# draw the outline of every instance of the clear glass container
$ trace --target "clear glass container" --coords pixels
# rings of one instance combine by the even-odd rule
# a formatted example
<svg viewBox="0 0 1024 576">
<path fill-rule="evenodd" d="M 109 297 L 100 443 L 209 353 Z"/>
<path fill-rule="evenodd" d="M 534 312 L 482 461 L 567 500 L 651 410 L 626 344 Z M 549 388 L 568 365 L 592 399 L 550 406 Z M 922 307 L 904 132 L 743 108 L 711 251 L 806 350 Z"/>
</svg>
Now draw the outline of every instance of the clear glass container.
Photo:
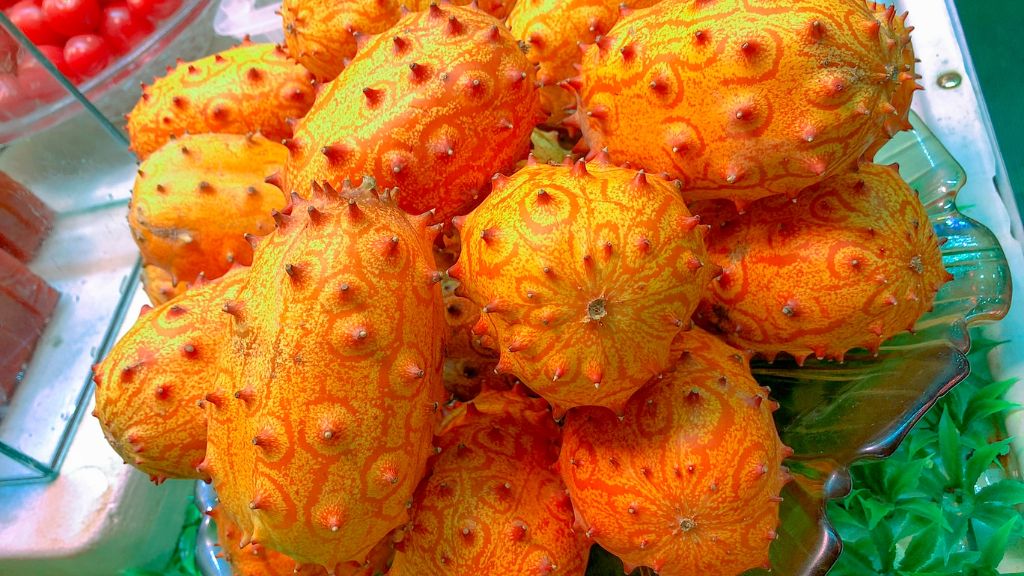
<svg viewBox="0 0 1024 576">
<path fill-rule="evenodd" d="M 34 71 L 32 93 L 4 94 L 0 84 L 0 170 L 27 188 L 55 214 L 52 229 L 27 267 L 60 294 L 57 306 L 9 397 L 0 402 L 0 484 L 45 480 L 55 477 L 92 391 L 91 366 L 106 353 L 127 310 L 126 292 L 132 293 L 138 276 L 138 251 L 129 233 L 125 215 L 138 164 L 123 133 L 123 116 L 139 97 L 141 80 L 149 81 L 179 57 L 197 57 L 208 54 L 215 39 L 211 26 L 215 3 L 210 0 L 185 0 L 180 9 L 157 26 L 155 32 L 96 76 L 76 87 L 58 72 L 18 30 L 4 14 L 0 12 L 0 51 L 14 45 L 14 57 L 8 49 L 7 72 L 0 61 L 0 80 L 12 78 L 10 57 Z"/>
<path fill-rule="evenodd" d="M 5 83 L 0 82 L 0 144 L 17 140 L 81 114 L 84 108 L 95 114 L 102 114 L 116 127 L 121 128 L 123 115 L 133 107 L 139 96 L 139 83 L 151 81 L 179 58 L 190 60 L 208 54 L 215 35 L 211 34 L 211 24 L 217 3 L 211 0 L 185 0 L 177 11 L 157 24 L 155 31 L 125 53 L 119 56 L 98 74 L 76 85 L 63 76 L 48 60 L 39 58 L 41 54 L 4 14 L 0 14 L 0 52 L 2 52 L 5 38 L 16 41 L 21 52 L 19 56 L 28 59 L 38 66 L 29 66 L 46 72 L 31 89 L 20 83 L 14 83 L 13 95 L 5 95 Z"/>
</svg>

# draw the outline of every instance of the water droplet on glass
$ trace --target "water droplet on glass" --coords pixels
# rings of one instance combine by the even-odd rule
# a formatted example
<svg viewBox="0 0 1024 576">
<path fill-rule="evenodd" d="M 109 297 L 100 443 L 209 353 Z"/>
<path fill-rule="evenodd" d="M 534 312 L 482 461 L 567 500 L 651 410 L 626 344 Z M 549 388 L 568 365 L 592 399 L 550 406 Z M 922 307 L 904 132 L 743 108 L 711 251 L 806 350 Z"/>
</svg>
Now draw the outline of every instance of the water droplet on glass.
<svg viewBox="0 0 1024 576">
<path fill-rule="evenodd" d="M 938 77 L 937 82 L 938 86 L 944 89 L 953 89 L 959 87 L 962 82 L 962 78 L 961 74 L 955 71 L 950 71 L 942 74 Z"/>
</svg>

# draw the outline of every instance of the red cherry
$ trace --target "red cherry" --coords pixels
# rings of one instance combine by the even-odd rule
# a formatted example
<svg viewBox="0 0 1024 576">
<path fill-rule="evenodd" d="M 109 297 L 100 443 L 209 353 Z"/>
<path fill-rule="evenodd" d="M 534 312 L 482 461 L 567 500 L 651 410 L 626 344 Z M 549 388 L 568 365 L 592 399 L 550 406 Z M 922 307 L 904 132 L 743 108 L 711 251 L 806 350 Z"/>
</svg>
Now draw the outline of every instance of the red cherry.
<svg viewBox="0 0 1024 576">
<path fill-rule="evenodd" d="M 86 34 L 70 38 L 64 46 L 64 58 L 70 71 L 82 78 L 87 78 L 101 72 L 109 63 L 112 56 L 111 51 L 102 37 L 92 34 Z"/>
<path fill-rule="evenodd" d="M 137 44 L 154 32 L 154 26 L 149 20 L 134 15 L 123 1 L 116 1 L 104 7 L 100 30 L 101 35 L 105 38 L 110 48 L 116 53 L 121 53 L 129 51 L 133 45 Z"/>
<path fill-rule="evenodd" d="M 36 46 L 50 62 L 64 75 L 73 81 L 78 77 L 67 65 L 64 55 L 64 51 L 63 47 L 50 45 Z"/>
<path fill-rule="evenodd" d="M 45 21 L 53 30 L 67 37 L 91 33 L 97 30 L 100 22 L 101 12 L 98 0 L 42 0 L 42 10 Z"/>
<path fill-rule="evenodd" d="M 181 0 L 126 0 L 127 5 L 134 15 L 153 20 L 159 20 L 168 17 L 177 11 L 181 4 Z"/>
<path fill-rule="evenodd" d="M 62 44 L 66 37 L 53 30 L 46 24 L 42 10 L 33 0 L 22 0 L 5 11 L 9 19 L 34 43 L 38 45 L 53 45 Z"/>
</svg>

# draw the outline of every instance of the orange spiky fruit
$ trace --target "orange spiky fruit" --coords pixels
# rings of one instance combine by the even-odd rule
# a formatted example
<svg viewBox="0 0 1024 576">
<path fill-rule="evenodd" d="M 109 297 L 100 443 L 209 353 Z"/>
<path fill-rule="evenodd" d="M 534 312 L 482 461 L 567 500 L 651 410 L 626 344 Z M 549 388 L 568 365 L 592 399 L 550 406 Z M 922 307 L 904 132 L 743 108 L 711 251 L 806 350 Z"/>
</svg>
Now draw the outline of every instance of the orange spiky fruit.
<svg viewBox="0 0 1024 576">
<path fill-rule="evenodd" d="M 864 154 L 864 159 L 871 161 L 876 152 L 898 132 L 904 130 L 909 130 L 913 128 L 909 121 L 909 115 L 914 92 L 924 88 L 915 81 L 920 79 L 920 75 L 915 72 L 916 59 L 912 44 L 906 42 L 898 45 L 899 49 L 898 66 L 893 69 L 893 74 L 896 74 L 899 84 L 893 93 L 891 104 L 894 109 L 889 114 L 885 115 L 882 130 Z M 906 25 L 908 12 L 898 16 L 894 5 L 881 2 L 869 2 L 872 6 L 879 23 L 885 21 L 892 31 L 892 36 L 887 43 L 908 37 L 914 27 Z"/>
<path fill-rule="evenodd" d="M 506 392 L 485 391 L 472 402 L 459 407 L 447 417 L 438 439 L 440 449 L 431 474 L 418 491 L 412 507 L 412 517 L 399 544 L 390 576 L 415 576 L 438 574 L 489 576 L 558 574 L 581 576 L 585 573 L 588 546 L 572 529 L 573 511 L 558 474 L 551 469 L 557 459 L 559 432 L 543 399 L 526 397 L 520 389 Z"/>
<path fill-rule="evenodd" d="M 244 234 L 264 235 L 274 228 L 271 212 L 285 208 L 286 199 L 278 188 L 263 181 L 267 175 L 280 169 L 287 157 L 287 148 L 260 135 L 248 136 L 232 134 L 195 134 L 171 141 L 149 156 L 141 165 L 136 178 L 128 216 L 129 226 L 147 267 L 154 266 L 166 271 L 172 288 L 182 282 L 192 282 L 202 273 L 208 279 L 218 278 L 236 263 L 246 266 L 251 263 L 252 250 Z M 159 276 L 154 272 L 148 275 L 159 282 Z"/>
<path fill-rule="evenodd" d="M 289 53 L 323 82 L 331 81 L 344 69 L 346 62 L 354 57 L 360 37 L 365 37 L 383 32 L 397 22 L 401 14 L 398 0 L 285 0 L 280 4 L 286 45 Z"/>
<path fill-rule="evenodd" d="M 406 11 L 426 11 L 436 0 L 344 0 L 340 2 L 326 2 L 322 0 L 283 0 L 281 11 L 287 49 L 291 55 L 317 76 L 320 81 L 325 82 L 335 79 L 371 36 L 385 32 L 397 22 Z M 485 0 L 476 4 L 480 9 L 503 21 L 515 0 Z M 470 0 L 456 0 L 442 4 L 461 5 L 471 4 Z"/>
<path fill-rule="evenodd" d="M 430 250 L 437 228 L 429 226 L 429 214 L 411 218 L 398 208 L 390 192 L 379 193 L 368 176 L 358 189 L 315 188 L 309 202 L 295 195 L 287 212 L 277 215 L 278 229 L 258 241 L 247 282 L 223 309 L 231 318 L 232 337 L 223 361 L 231 371 L 217 380 L 212 393 L 220 400 L 211 407 L 208 451 L 202 468 L 209 473 L 225 511 L 247 536 L 242 541 L 264 544 L 302 562 L 331 568 L 345 562 L 364 563 L 372 548 L 393 529 L 407 521 L 407 504 L 424 473 L 444 392 L 441 381 L 445 327 L 439 281 Z"/>
<path fill-rule="evenodd" d="M 292 135 L 288 120 L 302 117 L 313 103 L 315 92 L 312 75 L 299 64 L 289 59 L 281 48 L 270 44 L 247 43 L 192 62 L 182 62 L 148 86 L 143 86 L 141 99 L 127 116 L 127 130 L 133 151 L 143 159 L 173 138 L 179 138 L 189 133 L 226 133 L 235 134 L 260 133 L 275 142 Z"/>
<path fill-rule="evenodd" d="M 519 0 L 509 13 L 507 23 L 513 34 L 528 47 L 526 55 L 531 63 L 538 65 L 537 80 L 541 86 L 540 93 L 542 108 L 549 116 L 548 123 L 555 124 L 565 117 L 566 109 L 575 108 L 576 99 L 571 91 L 558 85 L 577 76 L 582 59 L 582 46 L 592 44 L 610 31 L 623 13 L 629 9 L 647 7 L 655 4 L 660 0 L 633 0 L 626 2 L 614 0 Z"/>
<path fill-rule="evenodd" d="M 580 123 L 591 152 L 607 148 L 612 159 L 681 179 L 686 200 L 726 198 L 740 206 L 770 194 L 794 195 L 802 189 L 851 166 L 882 137 L 902 127 L 915 85 L 914 63 L 908 28 L 890 11 L 881 13 L 874 2 L 822 0 L 722 0 L 713 2 L 679 2 L 633 13 L 620 21 L 583 59 L 580 94 Z"/>
<path fill-rule="evenodd" d="M 723 268 L 694 317 L 698 323 L 720 333 L 732 344 L 770 358 L 783 351 L 801 361 L 809 355 L 842 360 L 845 351 L 860 347 L 876 350 L 885 339 L 914 325 L 918 317 L 931 308 L 936 291 L 951 278 L 943 266 L 939 243 L 924 207 L 893 166 L 863 164 L 858 171 L 839 174 L 800 193 L 794 202 L 784 198 L 767 198 L 752 204 L 744 215 L 737 215 L 730 206 L 717 205 L 701 212 L 712 227 L 707 244 L 711 260 Z"/>
<path fill-rule="evenodd" d="M 209 478 L 197 466 L 204 458 L 207 441 L 207 418 L 199 406 L 210 391 L 218 374 L 226 368 L 221 361 L 227 337 L 227 319 L 216 306 L 224 301 L 233 298 L 245 278 L 246 269 L 239 267 L 217 280 L 203 283 L 153 310 L 145 306 L 136 322 L 94 369 L 96 403 L 94 412 L 109 443 L 124 460 L 150 476 L 154 482 L 160 483 L 167 478 Z"/>
<path fill-rule="evenodd" d="M 174 282 L 169 272 L 155 265 L 143 265 L 140 275 L 143 288 L 153 305 L 160 305 L 185 292 L 188 286 L 186 282 Z"/>
<path fill-rule="evenodd" d="M 328 576 L 329 572 L 319 565 L 300 564 L 291 558 L 272 549 L 256 543 L 240 546 L 244 532 L 217 508 L 206 513 L 212 517 L 216 524 L 219 545 L 225 558 L 231 564 L 233 576 Z M 333 571 L 333 576 L 376 576 L 386 573 L 393 554 L 390 536 L 384 539 L 371 551 L 365 564 L 346 563 L 336 566 Z"/>
<path fill-rule="evenodd" d="M 283 173 L 283 190 L 305 194 L 311 182 L 328 182 L 339 188 L 346 179 L 357 179 L 368 173 L 384 187 L 399 187 L 398 205 L 413 214 L 435 209 L 439 221 L 463 211 L 485 193 L 492 173 L 510 168 L 526 153 L 538 108 L 532 70 L 510 33 L 491 16 L 473 7 L 433 6 L 428 11 L 411 13 L 395 25 L 396 34 L 376 36 L 335 81 L 327 86 L 308 115 L 297 124 L 294 138 L 287 143 L 292 153 Z M 485 133 L 487 146 L 480 146 Z"/>
<path fill-rule="evenodd" d="M 477 7 L 498 19 L 504 21 L 518 0 L 442 0 L 441 4 L 449 4 L 463 6 L 475 3 Z M 432 3 L 437 3 L 436 0 L 403 0 L 403 6 L 409 10 L 421 11 L 429 8 Z"/>
<path fill-rule="evenodd" d="M 670 342 L 686 325 L 713 274 L 702 240 L 707 230 L 690 213 L 673 185 L 665 180 L 601 162 L 579 161 L 571 166 L 529 165 L 510 177 L 496 179 L 493 193 L 468 216 L 456 220 L 463 242 L 461 257 L 449 274 L 466 280 L 467 297 L 480 306 L 498 341 L 501 358 L 497 370 L 513 374 L 555 406 L 556 414 L 575 405 L 598 405 L 620 410 L 630 395 L 652 377 L 671 367 Z"/>
<path fill-rule="evenodd" d="M 573 408 L 566 417 L 559 467 L 583 529 L 590 538 L 622 559 L 629 574 L 635 566 L 650 566 L 662 576 L 704 575 L 733 576 L 751 568 L 768 567 L 768 551 L 779 522 L 779 493 L 790 476 L 781 461 L 792 452 L 780 442 L 772 417 L 773 403 L 751 375 L 744 355 L 697 328 L 680 334 L 672 348 L 678 359 L 674 372 L 650 382 L 628 401 L 622 419 L 605 409 L 596 407 Z"/>
</svg>

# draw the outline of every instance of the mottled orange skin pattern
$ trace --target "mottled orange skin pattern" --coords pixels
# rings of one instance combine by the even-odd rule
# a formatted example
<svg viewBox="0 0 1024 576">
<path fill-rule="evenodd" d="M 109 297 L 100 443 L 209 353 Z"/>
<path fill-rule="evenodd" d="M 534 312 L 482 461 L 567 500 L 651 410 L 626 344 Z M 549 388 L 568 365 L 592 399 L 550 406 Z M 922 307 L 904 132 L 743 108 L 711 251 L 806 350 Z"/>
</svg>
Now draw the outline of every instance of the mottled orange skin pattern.
<svg viewBox="0 0 1024 576">
<path fill-rule="evenodd" d="M 265 235 L 275 227 L 270 212 L 284 208 L 287 200 L 278 188 L 264 182 L 266 176 L 280 169 L 288 155 L 285 147 L 262 136 L 247 136 L 231 134 L 195 134 L 169 142 L 142 162 L 135 181 L 128 217 L 129 227 L 141 253 L 145 265 L 157 267 L 165 271 L 172 287 L 195 280 L 201 272 L 209 280 L 221 276 L 235 263 L 250 265 L 253 251 L 244 234 Z"/>
<path fill-rule="evenodd" d="M 560 433 L 544 400 L 525 397 L 521 391 L 495 392 L 486 390 L 473 403 L 459 407 L 447 420 L 438 440 L 440 450 L 431 475 L 416 493 L 411 520 L 399 545 L 389 576 L 451 575 L 456 576 L 541 576 L 551 574 L 583 576 L 589 545 L 572 530 L 573 511 L 558 474 L 551 469 L 557 458 Z"/>
<path fill-rule="evenodd" d="M 477 7 L 500 20 L 504 20 L 516 4 L 516 0 L 476 0 Z M 427 10 L 431 4 L 436 2 L 436 0 L 404 0 L 402 3 L 405 8 L 418 11 Z M 471 4 L 473 0 L 442 0 L 441 4 L 449 4 L 463 6 Z"/>
<path fill-rule="evenodd" d="M 653 376 L 662 373 L 672 365 L 669 350 L 672 339 L 687 323 L 714 273 L 702 242 L 706 227 L 699 226 L 670 182 L 598 161 L 585 164 L 582 160 L 571 166 L 529 165 L 507 179 L 497 179 L 492 194 L 461 222 L 462 255 L 449 274 L 467 280 L 466 295 L 480 307 L 498 340 L 500 353 L 499 372 L 513 374 L 555 406 L 556 415 L 571 406 L 594 405 L 620 410 L 628 397 Z"/>
<path fill-rule="evenodd" d="M 427 10 L 437 0 L 344 0 L 340 1 L 310 0 L 284 0 L 281 9 L 286 45 L 289 53 L 323 82 L 335 79 L 358 51 L 362 41 L 372 35 L 383 33 L 393 26 L 403 15 L 403 9 L 411 11 Z M 515 1 L 497 0 L 485 0 L 477 3 L 478 7 L 498 19 L 504 20 Z M 470 4 L 470 0 L 457 0 L 441 3 L 462 6 Z"/>
<path fill-rule="evenodd" d="M 239 546 L 244 533 L 225 515 L 216 509 L 208 513 L 215 521 L 218 537 L 218 543 L 225 558 L 231 565 L 233 576 L 328 576 L 328 571 L 319 565 L 299 564 L 292 558 L 259 544 L 253 543 L 244 548 Z M 333 576 L 377 576 L 386 573 L 393 551 L 389 537 L 385 538 L 373 549 L 364 565 L 349 563 L 338 565 Z"/>
<path fill-rule="evenodd" d="M 398 0 L 283 0 L 281 9 L 286 45 L 289 53 L 322 81 L 333 80 L 356 53 L 359 36 L 378 34 L 390 28 L 401 17 L 400 6 Z"/>
<path fill-rule="evenodd" d="M 736 215 L 728 205 L 702 211 L 702 217 L 713 226 L 707 245 L 711 260 L 723 268 L 694 317 L 698 323 L 720 332 L 732 344 L 770 358 L 783 351 L 801 361 L 808 356 L 841 359 L 848 349 L 863 347 L 874 350 L 887 338 L 912 326 L 931 306 L 936 291 L 951 277 L 943 267 L 938 241 L 924 207 L 893 166 L 863 164 L 858 171 L 837 175 L 800 193 L 795 202 L 779 197 L 755 202 L 744 215 Z"/>
<path fill-rule="evenodd" d="M 292 153 L 284 171 L 283 190 L 305 194 L 311 181 L 326 181 L 338 187 L 346 179 L 357 181 L 364 173 L 373 176 L 383 187 L 399 187 L 398 205 L 414 215 L 434 208 L 440 220 L 465 211 L 474 200 L 486 192 L 492 174 L 510 169 L 528 151 L 530 135 L 539 110 L 532 69 L 510 33 L 492 17 L 472 7 L 436 7 L 407 15 L 394 27 L 395 33 L 376 36 L 335 81 L 327 85 L 309 114 L 296 125 L 295 138 L 288 143 Z"/>
<path fill-rule="evenodd" d="M 542 108 L 556 121 L 563 116 L 564 108 L 575 108 L 576 100 L 572 92 L 556 84 L 578 75 L 582 56 L 579 44 L 592 44 L 599 37 L 609 32 L 622 14 L 622 7 L 639 8 L 655 4 L 660 0 L 633 0 L 625 3 L 615 0 L 519 0 L 509 14 L 507 23 L 513 34 L 528 46 L 527 57 L 531 63 L 538 65 L 537 79 L 542 87 L 540 91 Z"/>
<path fill-rule="evenodd" d="M 203 467 L 209 473 L 225 511 L 247 536 L 243 540 L 263 544 L 300 561 L 332 568 L 343 562 L 363 563 L 371 549 L 393 529 L 408 521 L 407 504 L 423 475 L 444 391 L 441 380 L 445 325 L 438 274 L 433 265 L 431 246 L 436 230 L 428 228 L 429 215 L 408 218 L 387 192 L 378 196 L 369 177 L 358 190 L 315 189 L 309 202 L 293 195 L 290 215 L 280 215 L 278 229 L 258 242 L 247 281 L 224 309 L 231 318 L 232 337 L 223 363 L 231 368 L 206 400 L 210 411 L 209 447 Z"/>
<path fill-rule="evenodd" d="M 884 133 L 883 127 L 905 116 L 915 78 L 908 33 L 899 19 L 876 12 L 874 2 L 823 0 L 722 0 L 677 2 L 637 11 L 620 21 L 602 42 L 590 48 L 582 60 L 580 124 L 591 152 L 607 148 L 612 160 L 681 178 L 686 200 L 727 198 L 741 206 L 760 197 L 778 194 L 793 196 L 800 190 L 849 167 Z"/>
<path fill-rule="evenodd" d="M 220 279 L 197 286 L 180 296 L 154 309 L 144 308 L 136 322 L 94 369 L 96 387 L 94 412 L 109 443 L 124 460 L 149 475 L 157 484 L 168 478 L 207 478 L 195 467 L 203 460 L 206 449 L 207 429 L 206 417 L 197 405 L 212 387 L 217 376 L 224 368 L 221 362 L 227 327 L 225 316 L 210 305 L 236 293 L 245 275 L 244 269 L 237 268 Z"/>
<path fill-rule="evenodd" d="M 245 44 L 193 62 L 183 62 L 148 86 L 143 86 L 142 97 L 127 117 L 127 129 L 132 149 L 141 160 L 165 144 L 169 139 L 191 133 L 219 133 L 242 134 L 259 132 L 275 142 L 292 135 L 288 120 L 302 117 L 313 104 L 316 90 L 311 73 L 287 57 L 282 49 L 271 44 Z"/>
<path fill-rule="evenodd" d="M 590 538 L 625 561 L 627 574 L 636 566 L 652 566 L 660 576 L 733 576 L 751 568 L 768 566 L 768 550 L 779 521 L 779 493 L 790 475 L 781 464 L 788 450 L 779 439 L 772 417 L 773 402 L 751 376 L 745 356 L 697 328 L 681 334 L 672 347 L 678 358 L 675 371 L 648 384 L 629 400 L 622 421 L 605 409 L 585 406 L 568 411 L 563 429 L 564 437 L 559 466 L 580 521 Z"/>
<path fill-rule="evenodd" d="M 160 305 L 185 292 L 188 286 L 187 282 L 178 282 L 176 285 L 172 280 L 170 273 L 159 267 L 154 265 L 144 265 L 140 275 L 143 288 L 153 305 Z"/>
</svg>

